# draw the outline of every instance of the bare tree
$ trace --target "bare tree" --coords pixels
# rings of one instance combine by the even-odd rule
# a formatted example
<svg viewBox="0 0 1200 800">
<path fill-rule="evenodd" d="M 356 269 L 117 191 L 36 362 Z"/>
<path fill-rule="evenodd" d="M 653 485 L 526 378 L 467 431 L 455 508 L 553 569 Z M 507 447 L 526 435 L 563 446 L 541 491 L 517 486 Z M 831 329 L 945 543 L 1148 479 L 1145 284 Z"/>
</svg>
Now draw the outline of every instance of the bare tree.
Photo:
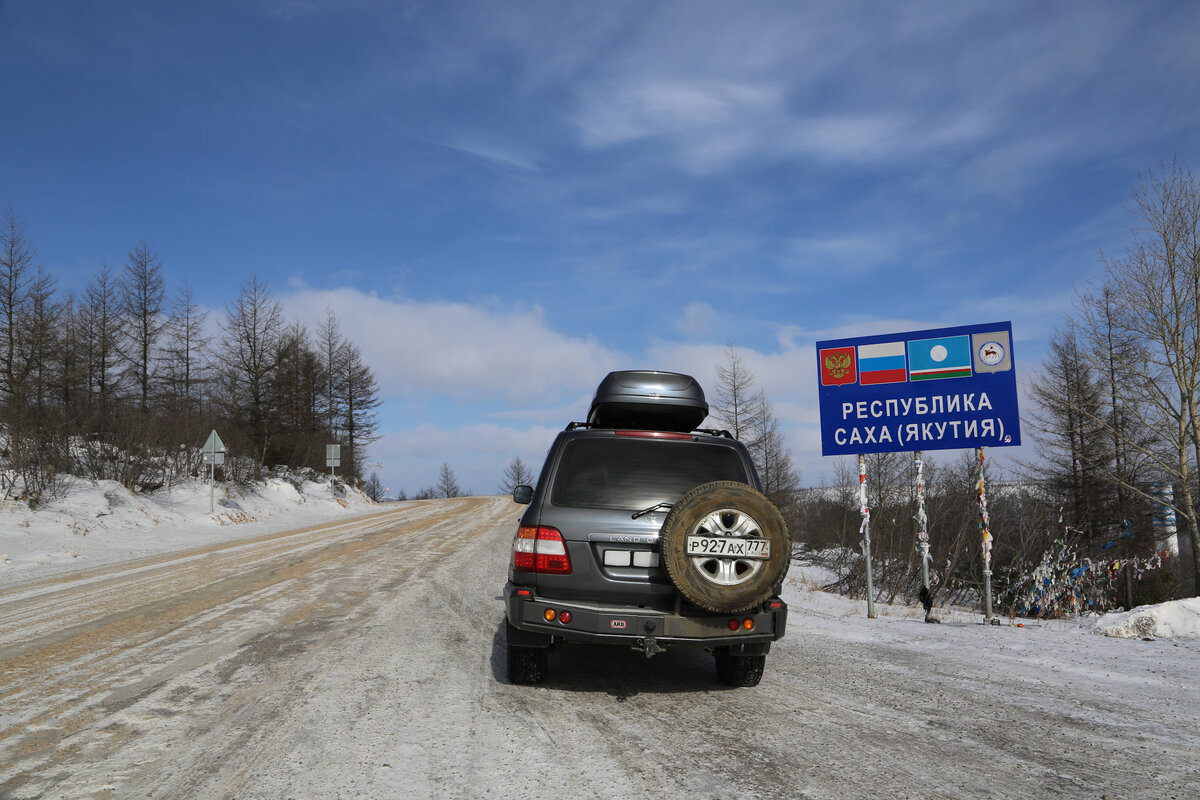
<svg viewBox="0 0 1200 800">
<path fill-rule="evenodd" d="M 349 466 L 354 475 L 360 475 L 367 443 L 376 440 L 377 418 L 375 411 L 379 404 L 378 391 L 373 372 L 364 360 L 358 347 L 348 342 L 343 345 L 343 355 L 341 361 L 343 372 L 341 384 L 344 392 L 341 405 L 344 410 L 344 421 L 345 437 L 349 447 Z"/>
<path fill-rule="evenodd" d="M 207 314 L 199 309 L 189 284 L 185 282 L 178 292 L 165 328 L 166 340 L 163 353 L 164 381 L 167 413 L 182 424 L 182 442 L 192 442 L 194 422 L 202 413 L 204 389 L 207 382 L 209 337 L 204 334 Z"/>
<path fill-rule="evenodd" d="M 1027 411 L 1026 423 L 1037 446 L 1038 462 L 1032 471 L 1064 509 L 1069 523 L 1081 530 L 1093 530 L 1109 521 L 1108 503 L 1114 486 L 1107 476 L 1114 458 L 1110 445 L 1112 441 L 1102 421 L 1105 408 L 1104 389 L 1079 342 L 1073 325 L 1055 333 L 1051 340 L 1049 356 L 1040 374 L 1030 382 L 1030 396 L 1035 406 Z"/>
<path fill-rule="evenodd" d="M 355 345 L 342 337 L 330 312 L 315 346 L 301 322 L 285 329 L 280 307 L 255 275 L 227 310 L 217 360 L 210 362 L 204 317 L 186 284 L 167 314 L 161 262 L 144 242 L 133 249 L 119 279 L 105 264 L 82 295 L 60 294 L 48 272 L 34 265 L 33 249 L 24 228 L 11 209 L 0 220 L 0 497 L 21 489 L 31 503 L 44 496 L 58 473 L 69 468 L 93 478 L 113 478 L 134 489 L 154 489 L 190 469 L 191 451 L 173 446 L 198 440 L 194 427 L 212 421 L 234 452 L 225 473 L 245 478 L 251 465 L 257 478 L 265 465 L 308 466 L 330 437 L 346 446 L 349 470 L 360 480 L 366 446 L 376 438 L 378 391 L 373 373 Z"/>
<path fill-rule="evenodd" d="M 1160 440 L 1139 443 L 1120 436 L 1121 427 L 1107 414 L 1099 421 L 1121 440 L 1122 454 L 1142 458 L 1148 468 L 1175 484 L 1174 508 L 1186 522 L 1192 550 L 1193 593 L 1200 594 L 1200 538 L 1195 467 L 1200 455 L 1200 185 L 1190 170 L 1173 163 L 1141 180 L 1134 192 L 1134 240 L 1121 258 L 1107 259 L 1105 288 L 1117 302 L 1106 302 L 1107 293 L 1084 295 L 1081 305 L 1083 327 L 1088 333 L 1093 353 L 1103 360 L 1114 359 L 1113 374 L 1122 377 L 1116 393 L 1130 401 L 1118 404 L 1124 419 L 1138 429 L 1160 432 Z M 1113 470 L 1113 477 L 1133 493 L 1153 501 L 1147 486 Z M 1112 332 L 1125 343 L 1120 354 L 1108 342 Z"/>
<path fill-rule="evenodd" d="M 737 439 L 749 447 L 753 445 L 760 432 L 763 413 L 760 394 L 754 391 L 755 376 L 743 363 L 734 346 L 728 345 L 725 363 L 716 367 L 716 382 L 709 413 L 718 426 L 727 430 Z"/>
<path fill-rule="evenodd" d="M 503 479 L 498 488 L 501 494 L 511 494 L 516 487 L 522 485 L 533 485 L 534 475 L 528 466 L 519 456 L 515 456 L 506 467 L 504 471 Z"/>
<path fill-rule="evenodd" d="M 103 433 L 110 426 L 112 405 L 119 386 L 119 355 L 120 320 L 116 281 L 110 268 L 105 264 L 87 287 L 83 310 L 86 360 L 87 364 L 87 387 L 95 405 L 92 414 L 94 432 Z"/>
<path fill-rule="evenodd" d="M 345 355 L 344 340 L 340 331 L 340 324 L 332 309 L 327 307 L 325 319 L 320 324 L 317 331 L 317 347 L 322 357 L 325 374 L 325 380 L 321 387 L 321 398 L 328 436 L 335 438 L 341 433 L 339 429 L 344 413 L 344 369 L 343 360 Z"/>
<path fill-rule="evenodd" d="M 33 250 L 24 227 L 10 207 L 0 225 L 0 402 L 19 406 L 24 400 L 25 382 L 32 367 L 26 355 L 27 339 L 26 319 L 29 311 L 30 293 L 36 278 L 33 268 Z"/>
<path fill-rule="evenodd" d="M 225 366 L 225 390 L 227 408 L 243 425 L 255 458 L 255 478 L 259 480 L 272 429 L 271 384 L 277 365 L 278 344 L 282 333 L 282 309 L 257 275 L 253 275 L 234 302 L 227 308 L 227 319 L 220 324 L 224 333 L 221 356 Z"/>
<path fill-rule="evenodd" d="M 381 479 L 376 472 L 372 472 L 370 476 L 364 484 L 364 491 L 369 498 L 375 502 L 380 502 L 385 499 L 385 489 Z"/>
<path fill-rule="evenodd" d="M 788 516 L 796 500 L 796 494 L 799 488 L 799 477 L 770 402 L 760 390 L 758 397 L 758 404 L 760 411 L 759 427 L 751 452 L 757 466 L 764 491 Z"/>
<path fill-rule="evenodd" d="M 444 498 L 451 498 L 463 496 L 463 492 L 451 467 L 447 462 L 443 462 L 440 467 L 439 472 L 439 477 L 436 489 L 437 494 L 436 496 Z"/>
<path fill-rule="evenodd" d="M 161 261 L 145 242 L 141 242 L 129 253 L 120 287 L 120 309 L 126 323 L 125 330 L 128 343 L 125 354 L 138 393 L 140 410 L 144 415 L 148 413 L 155 374 L 156 345 L 165 323 L 163 314 L 165 293 Z"/>
<path fill-rule="evenodd" d="M 0 488 L 7 497 L 16 486 L 17 478 L 22 479 L 27 494 L 40 494 L 53 476 L 53 469 L 48 469 L 43 457 L 51 444 L 44 414 L 49 379 L 46 362 L 52 350 L 53 281 L 41 268 L 33 269 L 33 249 L 23 226 L 10 208 L 0 226 L 0 425 L 6 435 L 6 445 L 3 449 L 8 469 L 0 480 Z"/>
<path fill-rule="evenodd" d="M 324 422 L 320 408 L 319 395 L 326 378 L 320 354 L 312 347 L 307 329 L 300 322 L 294 322 L 283 330 L 278 341 L 275 370 L 271 382 L 272 399 L 269 405 L 274 409 L 277 420 L 273 446 L 269 450 L 270 457 L 279 463 L 302 464 L 319 468 L 323 462 L 320 457 L 324 453 L 320 443 L 324 432 Z M 353 469 L 346 469 L 345 474 L 358 475 Z M 343 461 L 344 467 L 349 465 L 349 459 Z"/>
</svg>

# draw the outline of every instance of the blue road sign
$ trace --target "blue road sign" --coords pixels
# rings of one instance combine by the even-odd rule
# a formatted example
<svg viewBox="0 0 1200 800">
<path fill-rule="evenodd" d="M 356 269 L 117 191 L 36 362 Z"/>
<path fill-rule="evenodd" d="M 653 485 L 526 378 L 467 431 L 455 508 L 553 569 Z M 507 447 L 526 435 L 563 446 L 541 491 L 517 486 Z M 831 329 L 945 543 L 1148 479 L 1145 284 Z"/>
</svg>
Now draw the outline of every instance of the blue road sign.
<svg viewBox="0 0 1200 800">
<path fill-rule="evenodd" d="M 823 456 L 834 455 L 1020 445 L 1018 401 L 1010 321 L 816 342 Z"/>
</svg>

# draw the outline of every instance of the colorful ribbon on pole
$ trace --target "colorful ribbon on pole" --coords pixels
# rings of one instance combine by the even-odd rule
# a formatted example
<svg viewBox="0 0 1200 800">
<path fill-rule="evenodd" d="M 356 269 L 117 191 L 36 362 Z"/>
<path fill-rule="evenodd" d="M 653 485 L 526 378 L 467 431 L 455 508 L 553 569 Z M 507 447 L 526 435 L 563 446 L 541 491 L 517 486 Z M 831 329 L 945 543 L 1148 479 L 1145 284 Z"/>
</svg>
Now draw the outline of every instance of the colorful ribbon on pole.
<svg viewBox="0 0 1200 800">
<path fill-rule="evenodd" d="M 989 527 L 990 523 L 987 508 L 987 501 L 985 487 L 985 460 L 984 451 L 981 447 L 976 449 L 978 460 L 977 494 L 979 527 L 981 532 L 982 544 L 985 622 L 992 624 L 997 624 L 999 620 L 994 619 L 992 612 L 991 581 L 992 572 L 991 567 L 992 538 Z"/>
</svg>

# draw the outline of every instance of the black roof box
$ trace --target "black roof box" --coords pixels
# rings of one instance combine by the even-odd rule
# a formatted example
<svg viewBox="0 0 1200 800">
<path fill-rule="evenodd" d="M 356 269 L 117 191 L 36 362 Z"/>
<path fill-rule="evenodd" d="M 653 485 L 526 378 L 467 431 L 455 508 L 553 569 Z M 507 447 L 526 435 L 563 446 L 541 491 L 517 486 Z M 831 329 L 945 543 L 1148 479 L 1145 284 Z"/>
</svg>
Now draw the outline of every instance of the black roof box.
<svg viewBox="0 0 1200 800">
<path fill-rule="evenodd" d="M 690 431 L 698 427 L 708 414 L 708 407 L 702 388 L 692 376 L 677 373 L 645 370 L 628 370 L 609 373 L 597 388 L 588 417 L 588 423 L 594 427 L 678 431 Z"/>
</svg>

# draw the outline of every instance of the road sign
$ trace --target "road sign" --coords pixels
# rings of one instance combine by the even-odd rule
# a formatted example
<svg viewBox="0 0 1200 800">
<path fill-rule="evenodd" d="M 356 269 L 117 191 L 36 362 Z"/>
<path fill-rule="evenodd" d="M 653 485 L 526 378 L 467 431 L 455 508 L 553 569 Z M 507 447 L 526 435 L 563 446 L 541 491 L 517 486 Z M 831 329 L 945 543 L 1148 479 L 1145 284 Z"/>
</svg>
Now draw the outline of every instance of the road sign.
<svg viewBox="0 0 1200 800">
<path fill-rule="evenodd" d="M 226 448 L 216 431 L 213 430 L 202 448 L 203 451 L 208 452 L 222 452 L 226 450 Z"/>
<path fill-rule="evenodd" d="M 223 465 L 224 459 L 226 448 L 215 430 L 213 430 L 202 448 L 203 463 L 207 465 Z"/>
<path fill-rule="evenodd" d="M 214 509 L 215 475 L 215 466 L 223 465 L 226 448 L 214 428 L 202 448 L 203 463 L 210 466 L 210 514 Z"/>
<path fill-rule="evenodd" d="M 834 455 L 1020 445 L 1020 437 L 1016 382 L 1010 321 L 824 341 L 817 342 L 817 374 L 823 455 Z"/>
<path fill-rule="evenodd" d="M 340 444 L 327 444 L 326 453 L 326 466 L 331 467 L 336 467 L 340 466 Z"/>
</svg>

